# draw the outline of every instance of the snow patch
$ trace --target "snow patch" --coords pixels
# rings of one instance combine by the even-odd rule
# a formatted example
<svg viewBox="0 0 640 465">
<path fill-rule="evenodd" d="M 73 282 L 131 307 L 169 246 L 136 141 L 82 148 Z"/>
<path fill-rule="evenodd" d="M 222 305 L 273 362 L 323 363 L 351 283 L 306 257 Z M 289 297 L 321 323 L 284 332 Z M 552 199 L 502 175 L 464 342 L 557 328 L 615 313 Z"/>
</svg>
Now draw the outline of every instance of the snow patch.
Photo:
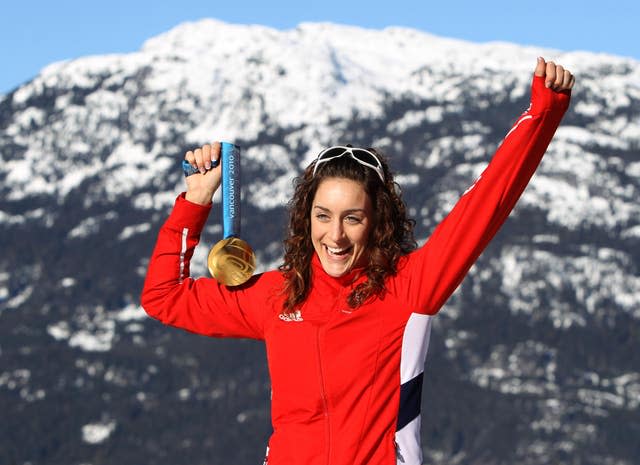
<svg viewBox="0 0 640 465">
<path fill-rule="evenodd" d="M 135 235 L 141 234 L 146 232 L 151 229 L 151 224 L 147 223 L 140 223 L 142 224 L 133 225 L 125 227 L 122 231 L 118 236 L 118 240 L 126 240 Z"/>
<path fill-rule="evenodd" d="M 59 341 L 69 339 L 71 332 L 68 322 L 64 321 L 60 321 L 60 322 L 48 325 L 47 328 L 47 333 L 55 339 Z"/>
<path fill-rule="evenodd" d="M 115 430 L 117 424 L 115 420 L 100 420 L 102 421 L 87 424 L 82 427 L 82 439 L 85 443 L 94 445 L 103 443 L 108 439 Z"/>
<path fill-rule="evenodd" d="M 34 289 L 31 285 L 25 287 L 21 290 L 15 295 L 9 298 L 4 305 L 5 308 L 12 309 L 16 309 L 23 305 L 31 296 Z"/>
<path fill-rule="evenodd" d="M 140 305 L 130 304 L 118 312 L 115 312 L 115 319 L 119 322 L 125 323 L 128 322 L 140 320 L 144 320 L 148 317 L 146 313 Z"/>
<path fill-rule="evenodd" d="M 84 238 L 97 233 L 101 227 L 102 223 L 113 220 L 119 215 L 115 212 L 108 212 L 104 214 L 84 219 L 83 221 L 69 231 L 68 237 L 72 239 Z"/>
<path fill-rule="evenodd" d="M 60 283 L 63 288 L 67 288 L 72 287 L 76 285 L 76 281 L 75 278 L 71 277 L 64 277 L 60 282 Z"/>
</svg>

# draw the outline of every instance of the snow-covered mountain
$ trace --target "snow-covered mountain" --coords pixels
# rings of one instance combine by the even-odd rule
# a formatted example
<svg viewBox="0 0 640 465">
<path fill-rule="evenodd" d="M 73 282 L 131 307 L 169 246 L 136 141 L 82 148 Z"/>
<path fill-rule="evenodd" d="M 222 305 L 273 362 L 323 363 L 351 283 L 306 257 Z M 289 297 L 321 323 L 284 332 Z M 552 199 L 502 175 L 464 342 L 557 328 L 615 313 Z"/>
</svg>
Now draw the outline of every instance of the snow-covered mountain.
<svg viewBox="0 0 640 465">
<path fill-rule="evenodd" d="M 212 341 L 165 328 L 145 317 L 137 301 L 155 234 L 184 183 L 179 165 L 184 151 L 212 140 L 232 140 L 243 146 L 244 234 L 257 251 L 261 270 L 279 263 L 286 203 L 292 192 L 292 180 L 322 147 L 339 142 L 378 146 L 388 152 L 421 237 L 425 238 L 486 163 L 513 121 L 527 106 L 530 77 L 538 54 L 563 63 L 579 77 L 572 104 L 539 170 L 508 222 L 436 320 L 422 402 L 430 404 L 423 431 L 427 463 L 634 464 L 640 455 L 640 353 L 640 204 L 640 62 L 613 56 L 522 47 L 503 43 L 478 44 L 442 38 L 408 29 L 369 30 L 331 24 L 303 24 L 289 31 L 204 20 L 182 25 L 147 42 L 138 53 L 90 57 L 49 65 L 36 78 L 0 98 L 0 389 L 0 405 L 5 413 L 0 438 L 0 463 L 219 463 L 259 463 L 269 431 L 269 385 L 262 346 L 246 341 Z M 216 208 L 191 269 L 204 275 L 207 248 L 221 237 Z"/>
</svg>

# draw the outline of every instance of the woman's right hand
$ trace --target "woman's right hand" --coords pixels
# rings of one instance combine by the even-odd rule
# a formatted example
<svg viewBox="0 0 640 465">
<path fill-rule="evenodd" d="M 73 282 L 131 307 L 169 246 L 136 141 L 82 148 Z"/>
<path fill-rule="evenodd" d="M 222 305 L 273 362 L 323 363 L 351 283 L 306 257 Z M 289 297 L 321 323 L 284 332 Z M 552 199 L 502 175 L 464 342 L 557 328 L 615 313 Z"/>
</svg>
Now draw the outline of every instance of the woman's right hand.
<svg viewBox="0 0 640 465">
<path fill-rule="evenodd" d="M 214 194 L 219 187 L 221 182 L 221 167 L 219 162 L 221 145 L 218 141 L 211 144 L 206 144 L 201 147 L 194 150 L 186 152 L 184 159 L 199 172 L 186 177 L 187 190 L 185 198 L 191 202 L 202 205 L 207 205 L 211 203 Z M 217 165 L 213 168 L 212 169 L 212 165 Z"/>
</svg>

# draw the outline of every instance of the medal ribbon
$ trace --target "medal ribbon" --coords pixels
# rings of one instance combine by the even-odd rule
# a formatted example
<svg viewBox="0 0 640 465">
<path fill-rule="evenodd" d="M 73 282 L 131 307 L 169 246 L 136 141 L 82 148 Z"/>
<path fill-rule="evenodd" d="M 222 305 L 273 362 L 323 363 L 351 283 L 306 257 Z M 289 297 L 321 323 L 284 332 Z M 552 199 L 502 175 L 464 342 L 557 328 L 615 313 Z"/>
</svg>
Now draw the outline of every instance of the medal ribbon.
<svg viewBox="0 0 640 465">
<path fill-rule="evenodd" d="M 239 237 L 241 229 L 240 202 L 241 190 L 240 146 L 227 142 L 221 142 L 221 159 L 222 181 L 222 207 L 223 237 L 226 239 L 230 237 Z"/>
</svg>

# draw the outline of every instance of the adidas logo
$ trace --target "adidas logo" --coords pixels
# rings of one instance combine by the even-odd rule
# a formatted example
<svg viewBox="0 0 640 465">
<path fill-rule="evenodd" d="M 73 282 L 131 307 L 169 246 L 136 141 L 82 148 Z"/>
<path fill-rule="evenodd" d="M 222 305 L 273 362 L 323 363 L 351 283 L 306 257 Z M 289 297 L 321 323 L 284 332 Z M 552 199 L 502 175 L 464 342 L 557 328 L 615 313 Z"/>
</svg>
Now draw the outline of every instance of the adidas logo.
<svg viewBox="0 0 640 465">
<path fill-rule="evenodd" d="M 296 310 L 296 311 L 286 314 L 280 314 L 279 317 L 282 320 L 286 322 L 299 322 L 303 321 L 300 310 Z"/>
</svg>

